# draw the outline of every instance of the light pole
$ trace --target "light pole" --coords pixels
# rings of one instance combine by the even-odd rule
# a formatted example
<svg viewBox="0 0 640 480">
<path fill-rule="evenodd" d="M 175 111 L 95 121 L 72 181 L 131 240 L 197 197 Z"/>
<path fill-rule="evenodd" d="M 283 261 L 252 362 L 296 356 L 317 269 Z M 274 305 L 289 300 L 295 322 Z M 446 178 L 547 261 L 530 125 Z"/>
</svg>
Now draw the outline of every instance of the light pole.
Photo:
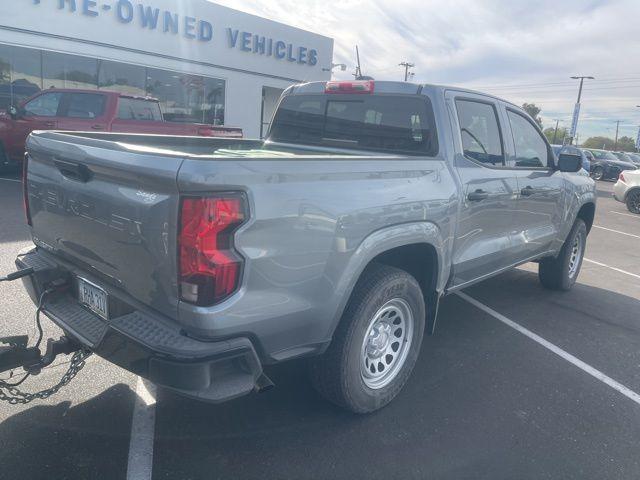
<svg viewBox="0 0 640 480">
<path fill-rule="evenodd" d="M 595 77 L 589 76 L 572 76 L 571 79 L 580 80 L 580 84 L 579 89 L 577 101 L 574 110 L 573 117 L 569 142 L 570 146 L 572 144 L 577 132 L 578 122 L 580 111 L 580 107 L 581 97 L 583 89 L 583 84 L 585 79 L 595 79 Z"/>
<path fill-rule="evenodd" d="M 325 72 L 333 72 L 333 69 L 339 67 L 341 71 L 345 71 L 348 65 L 339 63 L 341 64 L 332 63 L 330 68 L 323 68 L 322 71 Z"/>
<path fill-rule="evenodd" d="M 640 126 L 638 132 L 638 133 L 636 141 L 636 145 L 635 146 L 637 151 L 640 152 Z M 640 105 L 637 105 L 636 108 L 640 108 Z"/>
</svg>

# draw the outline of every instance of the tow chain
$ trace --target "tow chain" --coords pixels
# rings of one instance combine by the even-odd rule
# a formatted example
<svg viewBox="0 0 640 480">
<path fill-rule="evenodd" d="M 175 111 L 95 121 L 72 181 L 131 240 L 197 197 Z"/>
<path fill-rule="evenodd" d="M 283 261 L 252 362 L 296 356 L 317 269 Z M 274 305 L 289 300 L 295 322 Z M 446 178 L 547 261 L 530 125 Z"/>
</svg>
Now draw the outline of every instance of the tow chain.
<svg viewBox="0 0 640 480">
<path fill-rule="evenodd" d="M 32 393 L 23 392 L 15 386 L 4 381 L 0 381 L 0 401 L 5 401 L 12 405 L 21 404 L 27 404 L 37 399 L 46 399 L 52 395 L 56 394 L 58 391 L 69 383 L 85 365 L 85 361 L 92 353 L 87 350 L 80 350 L 75 352 L 71 360 L 70 365 L 67 371 L 56 385 L 38 392 Z"/>
</svg>

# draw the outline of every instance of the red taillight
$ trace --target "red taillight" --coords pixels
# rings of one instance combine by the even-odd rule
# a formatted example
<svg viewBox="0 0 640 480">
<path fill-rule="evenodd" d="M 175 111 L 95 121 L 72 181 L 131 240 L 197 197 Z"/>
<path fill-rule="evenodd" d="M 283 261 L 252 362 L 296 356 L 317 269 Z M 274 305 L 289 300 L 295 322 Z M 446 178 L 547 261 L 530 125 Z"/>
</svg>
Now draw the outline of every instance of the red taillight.
<svg viewBox="0 0 640 480">
<path fill-rule="evenodd" d="M 619 180 L 626 183 L 625 180 L 625 178 L 622 171 L 619 176 Z"/>
<path fill-rule="evenodd" d="M 374 92 L 374 81 L 369 80 L 367 81 L 331 81 L 326 83 L 325 89 L 325 93 L 330 94 L 370 94 Z"/>
<path fill-rule="evenodd" d="M 241 129 L 234 128 L 214 127 L 216 126 L 210 127 L 200 127 L 198 130 L 198 136 L 214 137 L 237 138 L 243 138 L 243 133 Z"/>
<path fill-rule="evenodd" d="M 212 197 L 185 198 L 182 200 L 179 238 L 179 279 L 181 299 L 201 306 L 213 305 L 223 300 L 235 292 L 239 284 L 243 262 L 242 257 L 235 251 L 233 241 L 234 233 L 246 218 L 245 198 L 237 193 Z"/>
<path fill-rule="evenodd" d="M 30 211 L 28 192 L 27 174 L 28 166 L 28 154 L 24 155 L 22 170 L 22 178 L 23 198 L 24 210 L 28 226 L 32 226 L 32 221 Z"/>
<path fill-rule="evenodd" d="M 213 136 L 213 132 L 211 128 L 209 127 L 199 127 L 197 131 L 198 136 L 205 136 L 209 137 Z"/>
</svg>

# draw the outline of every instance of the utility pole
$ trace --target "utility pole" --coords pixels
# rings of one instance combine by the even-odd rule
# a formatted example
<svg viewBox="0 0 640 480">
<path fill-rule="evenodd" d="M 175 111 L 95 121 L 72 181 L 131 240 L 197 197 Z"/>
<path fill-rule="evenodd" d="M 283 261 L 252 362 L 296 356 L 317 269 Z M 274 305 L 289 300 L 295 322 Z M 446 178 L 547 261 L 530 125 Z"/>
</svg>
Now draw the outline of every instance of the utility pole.
<svg viewBox="0 0 640 480">
<path fill-rule="evenodd" d="M 617 151 L 618 141 L 619 129 L 620 121 L 619 119 L 616 123 L 616 130 L 614 146 L 614 151 Z"/>
<path fill-rule="evenodd" d="M 558 119 L 556 119 L 556 123 L 554 133 L 553 142 L 551 142 L 555 145 L 556 144 L 558 129 L 560 120 Z"/>
<path fill-rule="evenodd" d="M 409 69 L 415 67 L 415 64 L 404 61 L 399 64 L 399 66 L 401 66 L 405 68 L 405 72 L 404 81 L 407 82 L 409 77 Z"/>
<path fill-rule="evenodd" d="M 359 52 L 358 46 L 356 44 L 356 60 L 357 58 L 356 71 L 354 75 L 355 79 L 355 80 L 359 80 L 362 76 L 361 66 Z"/>
<path fill-rule="evenodd" d="M 579 88 L 578 97 L 574 110 L 572 123 L 570 136 L 569 141 L 569 145 L 573 144 L 573 140 L 576 136 L 581 105 L 581 97 L 583 89 L 583 84 L 585 79 L 595 79 L 595 77 L 589 76 L 574 76 L 570 79 L 580 80 L 580 84 Z"/>
</svg>

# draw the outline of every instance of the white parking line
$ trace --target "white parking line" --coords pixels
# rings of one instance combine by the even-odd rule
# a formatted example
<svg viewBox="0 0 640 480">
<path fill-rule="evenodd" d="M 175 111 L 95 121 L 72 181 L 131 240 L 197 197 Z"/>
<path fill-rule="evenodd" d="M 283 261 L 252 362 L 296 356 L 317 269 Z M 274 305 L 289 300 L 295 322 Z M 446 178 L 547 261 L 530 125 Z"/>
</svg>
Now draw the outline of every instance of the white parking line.
<svg viewBox="0 0 640 480">
<path fill-rule="evenodd" d="M 631 217 L 636 219 L 640 219 L 640 215 L 634 214 L 623 213 L 623 212 L 610 211 L 610 213 Z"/>
<path fill-rule="evenodd" d="M 127 480 L 151 480 L 152 476 L 154 435 L 155 423 L 156 389 L 154 385 L 146 381 L 139 377 L 137 382 L 136 391 L 136 400 L 132 417 L 131 433 L 128 460 L 127 473 Z"/>
<path fill-rule="evenodd" d="M 536 334 L 464 293 L 458 291 L 457 295 L 471 304 L 539 344 L 565 360 L 633 401 L 640 406 L 640 395 L 586 363 Z"/>
<path fill-rule="evenodd" d="M 606 268 L 613 270 L 617 272 L 621 273 L 640 279 L 640 275 L 625 271 L 616 267 L 610 266 L 600 262 L 595 261 L 590 259 L 584 258 L 583 260 L 586 262 L 590 263 Z"/>
<path fill-rule="evenodd" d="M 21 180 L 6 178 L 0 178 L 0 180 L 9 181 L 9 182 L 22 183 L 22 181 Z"/>
<path fill-rule="evenodd" d="M 593 225 L 593 228 L 595 228 L 608 231 L 615 233 L 640 239 L 640 235 L 637 235 L 624 232 L 617 230 L 611 229 L 604 227 Z"/>
</svg>

